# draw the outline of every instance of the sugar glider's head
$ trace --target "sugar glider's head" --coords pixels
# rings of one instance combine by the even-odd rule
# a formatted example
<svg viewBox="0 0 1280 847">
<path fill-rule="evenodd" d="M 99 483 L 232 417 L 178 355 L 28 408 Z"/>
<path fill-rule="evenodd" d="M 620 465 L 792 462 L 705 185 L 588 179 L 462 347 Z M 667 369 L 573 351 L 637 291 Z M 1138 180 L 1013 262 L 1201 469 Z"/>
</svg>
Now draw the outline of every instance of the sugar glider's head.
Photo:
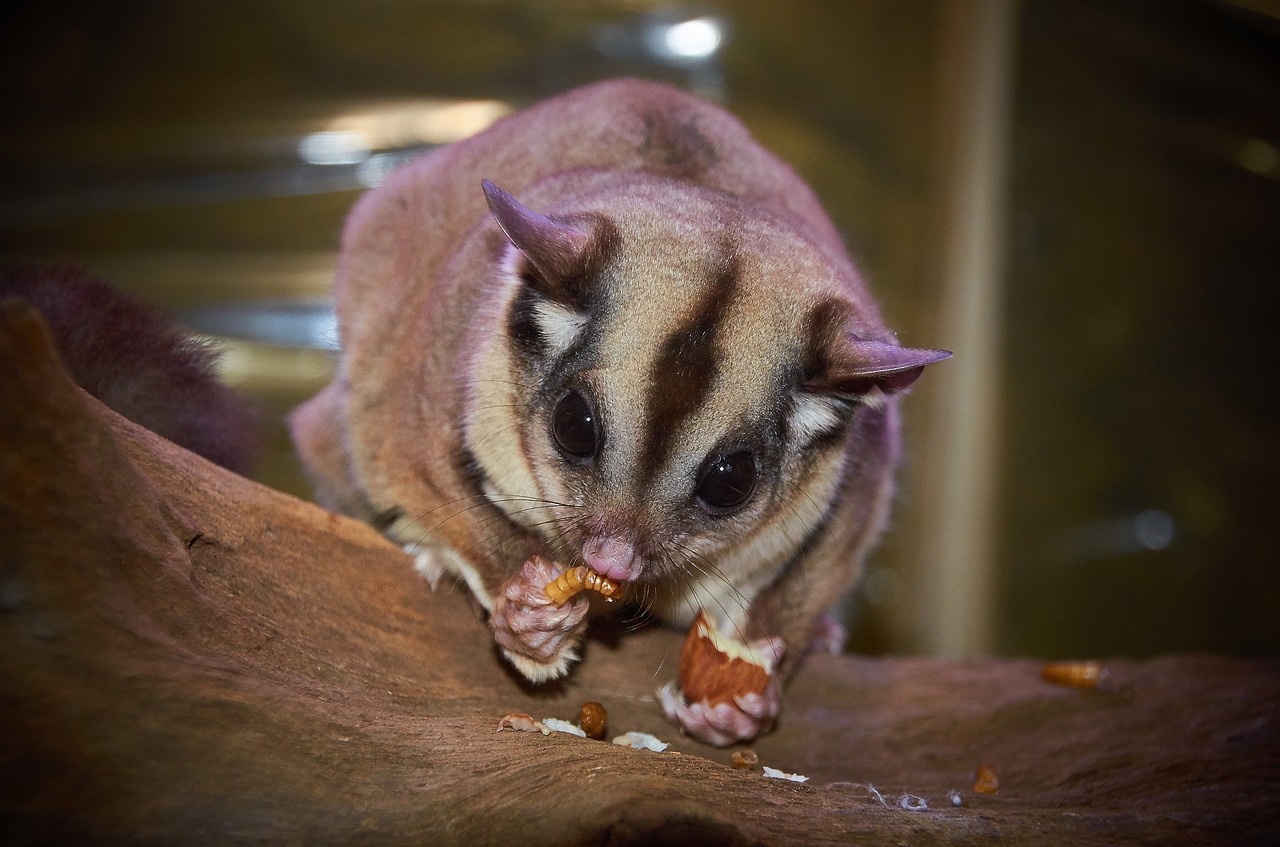
<svg viewBox="0 0 1280 847">
<path fill-rule="evenodd" d="M 584 563 L 609 578 L 657 587 L 713 579 L 743 583 L 777 568 L 804 543 L 836 497 L 853 442 L 851 423 L 860 415 L 876 415 L 929 364 L 949 355 L 941 351 L 903 348 L 892 341 L 848 265 L 779 221 L 726 194 L 652 178 L 629 177 L 580 193 L 541 215 L 490 183 L 483 184 L 493 217 L 506 238 L 505 252 L 494 268 L 503 306 L 471 375 L 466 438 L 487 496 L 512 520 L 542 535 L 561 564 Z"/>
</svg>

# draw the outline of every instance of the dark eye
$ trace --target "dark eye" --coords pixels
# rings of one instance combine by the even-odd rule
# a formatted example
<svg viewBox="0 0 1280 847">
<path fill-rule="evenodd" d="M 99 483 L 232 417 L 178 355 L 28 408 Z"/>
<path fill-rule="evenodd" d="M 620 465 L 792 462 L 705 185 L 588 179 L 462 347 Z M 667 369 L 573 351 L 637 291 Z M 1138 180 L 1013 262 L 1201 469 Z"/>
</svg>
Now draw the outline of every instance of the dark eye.
<svg viewBox="0 0 1280 847">
<path fill-rule="evenodd" d="M 553 412 L 552 421 L 552 433 L 557 444 L 563 453 L 575 459 L 590 459 L 596 454 L 598 447 L 598 436 L 595 413 L 582 395 L 576 391 L 570 391 L 558 400 Z"/>
<path fill-rule="evenodd" d="M 730 455 L 715 458 L 704 468 L 695 492 L 697 499 L 711 511 L 722 514 L 735 510 L 744 504 L 753 492 L 757 476 L 755 460 L 749 451 L 741 451 Z"/>
</svg>

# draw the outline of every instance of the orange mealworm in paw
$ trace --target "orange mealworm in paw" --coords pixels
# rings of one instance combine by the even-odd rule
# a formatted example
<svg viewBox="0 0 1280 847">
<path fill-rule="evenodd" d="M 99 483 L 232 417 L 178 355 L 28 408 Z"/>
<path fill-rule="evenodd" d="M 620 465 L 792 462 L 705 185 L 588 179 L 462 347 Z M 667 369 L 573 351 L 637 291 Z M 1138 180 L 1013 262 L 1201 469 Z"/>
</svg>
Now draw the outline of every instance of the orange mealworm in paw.
<svg viewBox="0 0 1280 847">
<path fill-rule="evenodd" d="M 1074 662 L 1056 662 L 1047 664 L 1042 667 L 1041 675 L 1044 680 L 1055 684 L 1078 688 L 1095 688 L 1107 677 L 1107 672 L 1100 663 L 1093 661 L 1076 661 Z"/>
<path fill-rule="evenodd" d="M 604 577 L 587 566 L 577 566 L 567 570 L 546 586 L 543 591 L 553 603 L 559 606 L 585 589 L 601 593 L 610 603 L 620 594 L 623 586 Z"/>
</svg>

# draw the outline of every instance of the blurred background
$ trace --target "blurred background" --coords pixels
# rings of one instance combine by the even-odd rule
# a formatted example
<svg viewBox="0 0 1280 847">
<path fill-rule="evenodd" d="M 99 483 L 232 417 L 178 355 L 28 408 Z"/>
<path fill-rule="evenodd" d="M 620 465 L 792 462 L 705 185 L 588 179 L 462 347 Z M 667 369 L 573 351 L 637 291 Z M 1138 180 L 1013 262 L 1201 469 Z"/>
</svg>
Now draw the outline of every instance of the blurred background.
<svg viewBox="0 0 1280 847">
<path fill-rule="evenodd" d="M 1280 3 L 1275 0 L 912 0 L 742 0 L 688 4 L 617 0 L 271 0 L 10 3 L 0 49 L 0 259 L 71 259 L 164 307 L 226 346 L 225 377 L 264 407 L 272 431 L 258 479 L 301 496 L 310 495 L 279 418 L 329 380 L 335 331 L 327 300 L 342 219 L 356 197 L 409 157 L 479 130 L 504 113 L 584 82 L 623 74 L 666 80 L 723 103 L 817 189 L 905 344 L 955 349 L 906 399 L 908 448 L 896 516 L 851 608 L 852 649 L 872 653 L 1143 656 L 1172 650 L 1280 653 L 1280 560 L 1265 528 L 1280 516 L 1280 423 L 1269 356 L 1280 308 Z"/>
</svg>

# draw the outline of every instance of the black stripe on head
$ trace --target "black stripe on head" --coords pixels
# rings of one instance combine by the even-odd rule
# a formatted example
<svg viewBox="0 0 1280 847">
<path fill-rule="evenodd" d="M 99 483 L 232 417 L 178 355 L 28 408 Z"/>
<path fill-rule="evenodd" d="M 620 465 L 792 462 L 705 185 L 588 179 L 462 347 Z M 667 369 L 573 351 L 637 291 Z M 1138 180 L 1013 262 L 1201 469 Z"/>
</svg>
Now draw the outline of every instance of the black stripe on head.
<svg viewBox="0 0 1280 847">
<path fill-rule="evenodd" d="M 470 488 L 469 493 L 482 493 L 484 485 L 488 482 L 488 474 L 475 456 L 464 444 L 454 452 L 454 465 L 458 478 L 464 481 Z"/>
<path fill-rule="evenodd" d="M 536 305 L 544 298 L 526 283 L 521 286 L 512 304 L 507 320 L 508 333 L 519 350 L 526 355 L 532 357 L 540 357 L 544 355 L 548 346 L 544 338 L 536 317 Z"/>
<path fill-rule="evenodd" d="M 639 475 L 645 483 L 651 480 L 668 456 L 676 434 L 682 423 L 704 403 L 714 383 L 717 371 L 715 343 L 726 308 L 737 291 L 739 270 L 736 257 L 730 253 L 701 300 L 694 309 L 688 322 L 679 327 L 664 341 L 650 373 L 648 407 L 650 411 L 649 429 L 639 462 Z"/>
<path fill-rule="evenodd" d="M 848 306 L 839 300 L 827 299 L 817 304 L 807 316 L 805 337 L 807 341 L 801 365 L 801 388 L 821 385 L 828 376 L 831 352 L 845 331 L 848 319 Z"/>
</svg>

